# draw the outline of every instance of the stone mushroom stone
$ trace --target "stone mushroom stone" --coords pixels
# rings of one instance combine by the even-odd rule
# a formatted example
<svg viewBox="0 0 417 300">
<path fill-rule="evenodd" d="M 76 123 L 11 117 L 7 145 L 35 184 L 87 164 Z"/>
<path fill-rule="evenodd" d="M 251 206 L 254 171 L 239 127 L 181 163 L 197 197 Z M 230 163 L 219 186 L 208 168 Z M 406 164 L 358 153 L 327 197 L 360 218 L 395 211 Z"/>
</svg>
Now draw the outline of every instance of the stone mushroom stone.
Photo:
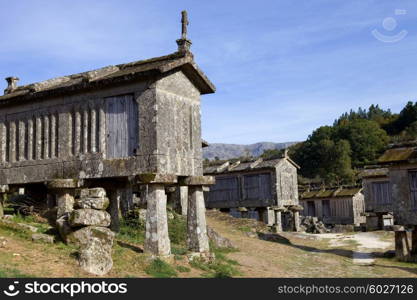
<svg viewBox="0 0 417 300">
<path fill-rule="evenodd" d="M 92 238 L 87 245 L 82 246 L 79 251 L 79 259 L 80 267 L 85 271 L 92 274 L 99 275 L 104 275 L 108 273 L 111 269 L 113 265 L 111 254 L 111 245 L 110 249 L 107 247 L 103 247 L 103 243 L 100 239 L 96 238 Z"/>
<path fill-rule="evenodd" d="M 112 246 L 115 235 L 116 234 L 109 229 L 110 228 L 93 226 L 88 226 L 75 231 L 71 233 L 68 237 L 68 241 L 80 247 L 84 247 L 88 245 L 92 239 L 96 239 L 100 240 L 104 247 L 111 251 Z"/>
<path fill-rule="evenodd" d="M 111 221 L 110 214 L 105 211 L 91 209 L 85 208 L 87 209 L 78 209 L 71 212 L 69 218 L 69 223 L 71 227 L 88 226 L 97 226 L 108 227 Z"/>
<path fill-rule="evenodd" d="M 109 205 L 109 199 L 106 197 L 98 198 L 94 198 L 89 197 L 85 198 L 81 198 L 76 201 L 76 207 L 86 209 L 84 208 L 89 208 L 99 210 L 106 210 Z"/>
</svg>

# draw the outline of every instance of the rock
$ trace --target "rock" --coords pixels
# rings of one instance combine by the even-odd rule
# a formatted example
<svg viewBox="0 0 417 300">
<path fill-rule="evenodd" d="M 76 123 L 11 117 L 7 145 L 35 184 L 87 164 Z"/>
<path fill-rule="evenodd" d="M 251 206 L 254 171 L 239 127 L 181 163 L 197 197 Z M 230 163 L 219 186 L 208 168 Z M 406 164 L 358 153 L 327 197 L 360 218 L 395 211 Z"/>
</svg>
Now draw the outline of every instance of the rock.
<svg viewBox="0 0 417 300">
<path fill-rule="evenodd" d="M 317 234 L 330 232 L 331 231 L 327 228 L 326 228 L 323 222 L 318 220 L 318 217 L 304 216 L 300 218 L 300 229 L 303 231 L 310 233 L 317 233 Z"/>
<path fill-rule="evenodd" d="M 69 213 L 64 214 L 64 215 L 57 219 L 56 224 L 56 226 L 60 235 L 61 239 L 66 243 L 67 243 L 67 237 L 73 232 L 71 226 L 70 226 L 68 221 Z"/>
<path fill-rule="evenodd" d="M 210 240 L 213 242 L 216 247 L 223 248 L 235 248 L 231 241 L 227 238 L 223 237 L 219 234 L 212 228 L 208 226 L 207 227 L 207 234 Z"/>
<path fill-rule="evenodd" d="M 251 238 L 256 238 L 259 236 L 255 233 L 253 232 L 245 232 L 246 235 Z"/>
<path fill-rule="evenodd" d="M 98 226 L 107 227 L 111 224 L 111 219 L 110 214 L 105 211 L 101 211 L 87 208 L 88 209 L 78 209 L 71 212 L 69 216 L 69 223 L 71 227 L 88 226 Z"/>
<path fill-rule="evenodd" d="M 5 248 L 7 243 L 7 241 L 4 237 L 0 237 L 0 248 Z"/>
<path fill-rule="evenodd" d="M 87 208 L 95 209 L 100 210 L 106 210 L 109 205 L 109 200 L 107 197 L 97 198 L 87 197 L 85 198 L 81 198 L 76 201 L 76 207 L 84 209 Z"/>
<path fill-rule="evenodd" d="M 4 215 L 3 219 L 6 220 L 12 220 L 13 219 L 13 215 Z"/>
<path fill-rule="evenodd" d="M 54 242 L 54 236 L 49 235 L 45 234 L 35 233 L 36 234 L 32 234 L 32 241 L 36 242 L 37 241 L 47 243 L 53 244 Z"/>
<path fill-rule="evenodd" d="M 88 243 L 88 244 L 81 247 L 79 253 L 79 262 L 82 269 L 87 272 L 96 275 L 105 275 L 111 270 L 113 263 L 111 255 L 111 248 L 103 247 L 103 244 L 100 239 L 92 238 Z"/>
<path fill-rule="evenodd" d="M 80 198 L 102 198 L 106 197 L 106 192 L 104 188 L 92 188 L 88 189 L 81 189 L 80 194 Z"/>
<path fill-rule="evenodd" d="M 68 242 L 72 243 L 81 247 L 87 246 L 92 239 L 99 239 L 105 248 L 111 249 L 115 235 L 116 234 L 109 229 L 110 228 L 93 226 L 88 226 L 72 232 L 67 238 Z"/>
<path fill-rule="evenodd" d="M 35 227 L 24 223 L 17 223 L 18 226 L 23 229 L 26 230 L 33 232 L 37 232 L 39 230 Z"/>
</svg>

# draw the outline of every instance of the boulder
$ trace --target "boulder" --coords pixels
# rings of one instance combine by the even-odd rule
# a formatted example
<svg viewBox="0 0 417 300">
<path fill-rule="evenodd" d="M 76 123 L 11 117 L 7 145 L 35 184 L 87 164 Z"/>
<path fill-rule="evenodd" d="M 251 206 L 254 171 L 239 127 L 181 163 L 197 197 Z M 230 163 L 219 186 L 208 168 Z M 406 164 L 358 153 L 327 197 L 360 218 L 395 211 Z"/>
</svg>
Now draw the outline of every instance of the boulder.
<svg viewBox="0 0 417 300">
<path fill-rule="evenodd" d="M 76 201 L 76 207 L 84 209 L 89 208 L 99 210 L 106 210 L 109 205 L 109 199 L 106 197 L 96 198 L 88 197 L 84 197 L 86 198 L 81 198 Z"/>
<path fill-rule="evenodd" d="M 87 272 L 96 275 L 105 275 L 111 270 L 113 263 L 111 255 L 111 248 L 103 247 L 103 244 L 101 240 L 97 238 L 93 238 L 85 245 L 81 246 L 79 253 L 79 262 L 82 269 Z"/>
<path fill-rule="evenodd" d="M 223 237 L 219 234 L 212 228 L 208 226 L 207 227 L 207 234 L 210 240 L 213 242 L 216 247 L 223 248 L 235 248 L 231 241 L 227 238 Z"/>
<path fill-rule="evenodd" d="M 92 188 L 88 189 L 81 189 L 80 194 L 80 198 L 102 198 L 106 197 L 106 192 L 104 188 Z"/>
<path fill-rule="evenodd" d="M 93 226 L 87 226 L 72 232 L 67 238 L 68 242 L 69 242 L 81 247 L 88 245 L 92 239 L 96 239 L 100 241 L 105 248 L 111 249 L 115 235 L 116 234 L 109 229 L 110 228 Z"/>
<path fill-rule="evenodd" d="M 37 241 L 40 242 L 53 244 L 54 242 L 54 236 L 49 235 L 45 234 L 35 233 L 36 234 L 32 234 L 32 241 L 37 242 Z"/>
<path fill-rule="evenodd" d="M 69 216 L 69 223 L 71 227 L 88 226 L 96 226 L 107 227 L 111 224 L 111 219 L 110 214 L 105 211 L 91 209 L 85 208 L 87 209 L 77 209 L 71 212 Z"/>
</svg>

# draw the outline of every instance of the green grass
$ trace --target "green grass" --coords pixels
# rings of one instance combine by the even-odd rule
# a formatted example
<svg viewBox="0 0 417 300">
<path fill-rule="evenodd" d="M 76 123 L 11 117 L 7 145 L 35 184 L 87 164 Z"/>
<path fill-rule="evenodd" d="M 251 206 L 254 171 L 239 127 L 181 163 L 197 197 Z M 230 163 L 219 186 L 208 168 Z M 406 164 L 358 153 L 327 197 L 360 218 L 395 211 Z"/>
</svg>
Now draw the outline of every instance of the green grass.
<svg viewBox="0 0 417 300">
<path fill-rule="evenodd" d="M 206 272 L 203 276 L 210 278 L 229 278 L 237 276 L 242 275 L 237 268 L 239 264 L 237 261 L 227 258 L 226 254 L 237 251 L 238 250 L 226 248 L 218 248 L 211 245 L 211 250 L 215 256 L 215 260 L 208 262 L 197 258 L 190 262 L 190 265 L 194 267 L 202 270 Z"/>
<path fill-rule="evenodd" d="M 21 273 L 20 271 L 16 269 L 7 268 L 3 268 L 1 269 L 0 270 L 0 278 L 22 278 L 33 277 L 33 276 L 26 274 Z"/>
<path fill-rule="evenodd" d="M 169 237 L 172 244 L 180 246 L 185 246 L 187 237 L 187 228 L 186 219 L 185 217 L 175 213 L 172 213 L 174 217 L 173 219 L 169 219 L 168 221 Z M 181 247 L 179 248 L 183 248 L 185 247 Z"/>
<path fill-rule="evenodd" d="M 177 273 L 176 271 L 172 266 L 160 259 L 156 259 L 152 261 L 152 263 L 145 268 L 145 272 L 149 275 L 156 278 L 168 278 L 177 277 Z"/>
<path fill-rule="evenodd" d="M 237 228 L 239 230 L 243 232 L 251 232 L 252 230 L 253 229 L 249 226 L 241 226 Z"/>
<path fill-rule="evenodd" d="M 177 266 L 176 268 L 178 272 L 185 273 L 187 273 L 191 271 L 191 269 L 185 266 Z"/>
</svg>

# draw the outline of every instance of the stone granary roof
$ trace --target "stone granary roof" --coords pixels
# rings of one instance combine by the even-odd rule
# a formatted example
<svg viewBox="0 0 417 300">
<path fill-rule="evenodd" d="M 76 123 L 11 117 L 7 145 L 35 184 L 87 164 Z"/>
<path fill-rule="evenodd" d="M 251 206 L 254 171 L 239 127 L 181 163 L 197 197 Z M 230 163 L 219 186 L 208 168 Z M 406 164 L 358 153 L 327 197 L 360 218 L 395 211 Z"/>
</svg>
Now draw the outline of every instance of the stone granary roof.
<svg viewBox="0 0 417 300">
<path fill-rule="evenodd" d="M 90 71 L 67 76 L 59 77 L 36 83 L 20 86 L 14 84 L 5 90 L 5 95 L 0 96 L 0 105 L 12 103 L 16 101 L 33 100 L 46 97 L 64 94 L 77 91 L 100 87 L 116 83 L 130 81 L 140 78 L 154 77 L 178 68 L 182 70 L 187 77 L 195 84 L 202 94 L 214 93 L 215 87 L 206 76 L 198 67 L 194 61 L 193 53 L 186 51 L 177 51 L 177 52 L 164 56 L 117 65 L 113 65 Z M 8 80 L 16 82 L 18 78 L 9 76 Z"/>
<path fill-rule="evenodd" d="M 356 187 L 354 188 L 342 188 L 334 189 L 322 190 L 308 191 L 304 192 L 300 195 L 300 199 L 303 200 L 311 199 L 324 198 L 337 198 L 348 197 L 352 197 L 361 192 L 363 188 Z"/>
<path fill-rule="evenodd" d="M 228 161 L 222 164 L 210 166 L 204 168 L 204 174 L 213 174 L 211 175 L 245 171 L 252 170 L 271 169 L 275 168 L 278 164 L 286 160 L 288 161 L 296 167 L 299 168 L 297 164 L 287 157 L 286 158 L 267 160 L 258 159 L 254 161 L 246 162 L 242 163 L 239 161 L 232 163 Z"/>
<path fill-rule="evenodd" d="M 381 164 L 406 163 L 412 163 L 417 162 L 417 141 L 409 142 L 399 144 L 391 145 L 391 147 L 385 151 L 385 153 L 377 161 Z"/>
</svg>

